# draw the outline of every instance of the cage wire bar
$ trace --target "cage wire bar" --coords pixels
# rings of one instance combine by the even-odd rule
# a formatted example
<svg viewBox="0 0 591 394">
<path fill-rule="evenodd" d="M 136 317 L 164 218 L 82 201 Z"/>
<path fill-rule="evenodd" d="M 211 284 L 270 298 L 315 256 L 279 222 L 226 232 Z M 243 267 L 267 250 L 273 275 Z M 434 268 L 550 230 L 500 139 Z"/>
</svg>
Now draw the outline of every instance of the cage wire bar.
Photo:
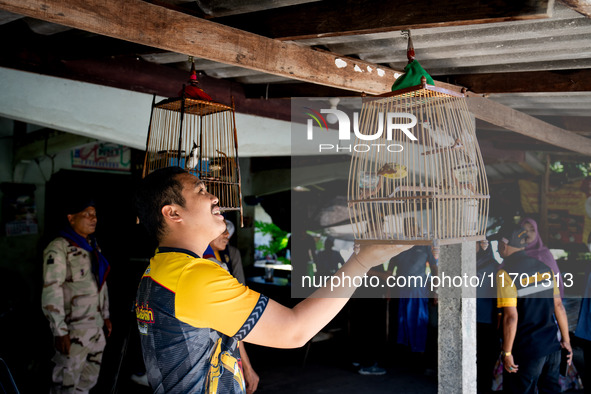
<svg viewBox="0 0 591 394">
<path fill-rule="evenodd" d="M 235 124 L 234 102 L 231 106 L 203 100 L 181 97 L 162 100 L 157 103 L 153 100 L 151 117 L 147 139 L 143 173 L 144 177 L 157 169 L 172 166 L 182 167 L 203 181 L 210 193 L 218 197 L 221 212 L 239 211 L 241 227 L 243 223 L 242 200 L 238 155 L 237 134 Z"/>
<path fill-rule="evenodd" d="M 485 239 L 489 206 L 489 190 L 481 153 L 477 142 L 473 118 L 469 111 L 463 94 L 428 85 L 423 78 L 422 84 L 371 98 L 365 98 L 359 118 L 359 133 L 365 135 L 380 135 L 376 140 L 368 141 L 356 137 L 356 148 L 352 156 L 348 185 L 348 207 L 356 243 L 380 243 L 426 245 L 435 246 Z M 397 126 L 406 125 L 407 130 L 416 138 L 415 142 L 403 131 L 404 127 L 392 127 Z M 411 114 L 417 118 L 414 126 Z"/>
</svg>

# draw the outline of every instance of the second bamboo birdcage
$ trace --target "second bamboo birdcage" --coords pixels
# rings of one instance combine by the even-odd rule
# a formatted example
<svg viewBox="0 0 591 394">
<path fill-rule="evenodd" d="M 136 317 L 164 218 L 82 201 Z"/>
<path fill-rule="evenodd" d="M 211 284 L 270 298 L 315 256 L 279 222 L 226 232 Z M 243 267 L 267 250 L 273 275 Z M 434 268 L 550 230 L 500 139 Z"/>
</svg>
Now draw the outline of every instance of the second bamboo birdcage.
<svg viewBox="0 0 591 394">
<path fill-rule="evenodd" d="M 202 180 L 210 193 L 218 197 L 221 211 L 239 211 L 242 224 L 242 202 L 240 176 L 238 161 L 238 149 L 234 107 L 203 99 L 185 97 L 183 88 L 183 96 L 164 100 L 157 103 L 153 102 L 144 165 L 144 176 L 157 169 L 172 166 L 182 167 Z M 200 94 L 205 95 L 201 90 Z"/>
<path fill-rule="evenodd" d="M 425 245 L 442 245 L 485 238 L 489 201 L 488 185 L 483 162 L 475 133 L 474 119 L 468 110 L 464 95 L 429 85 L 423 79 L 421 84 L 364 100 L 359 118 L 358 132 L 362 135 L 380 137 L 370 141 L 357 137 L 349 174 L 348 197 L 349 211 L 356 241 L 361 242 Z"/>
</svg>

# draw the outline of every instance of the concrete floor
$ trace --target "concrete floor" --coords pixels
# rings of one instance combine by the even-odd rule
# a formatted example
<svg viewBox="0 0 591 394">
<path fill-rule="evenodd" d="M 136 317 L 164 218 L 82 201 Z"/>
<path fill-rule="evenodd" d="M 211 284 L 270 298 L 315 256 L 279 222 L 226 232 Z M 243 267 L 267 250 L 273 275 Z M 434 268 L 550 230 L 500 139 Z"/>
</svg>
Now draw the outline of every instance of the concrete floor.
<svg viewBox="0 0 591 394">
<path fill-rule="evenodd" d="M 391 355 L 387 361 L 381 364 L 388 372 L 383 376 L 365 376 L 358 374 L 349 361 L 347 344 L 344 337 L 336 336 L 332 339 L 312 344 L 304 364 L 305 349 L 284 350 L 265 348 L 247 344 L 247 349 L 254 367 L 260 377 L 258 394 L 272 394 L 276 393 L 287 394 L 370 394 L 393 393 L 424 394 L 437 393 L 437 372 L 433 370 L 426 371 L 416 365 L 410 364 L 405 350 L 397 345 L 389 346 L 388 350 Z M 128 374 L 121 378 L 118 393 L 149 394 L 150 390 L 131 382 Z M 575 363 L 579 368 L 583 368 L 582 352 L 575 348 Z M 569 390 L 568 393 L 583 393 L 583 391 Z M 93 394 L 100 392 L 93 390 Z"/>
<path fill-rule="evenodd" d="M 428 372 L 417 363 L 413 363 L 406 349 L 395 344 L 394 329 L 390 336 L 390 341 L 386 344 L 376 339 L 368 338 L 368 346 L 376 346 L 382 356 L 381 364 L 387 371 L 387 375 L 377 376 L 364 376 L 357 373 L 352 366 L 350 338 L 342 328 L 347 326 L 341 324 L 341 331 L 334 331 L 331 339 L 311 344 L 306 358 L 306 348 L 288 350 L 274 349 L 245 344 L 254 368 L 260 376 L 259 394 L 280 393 L 284 394 L 307 393 L 338 394 L 409 393 L 437 393 L 437 383 L 436 362 Z M 150 389 L 133 383 L 130 379 L 132 373 L 140 371 L 143 367 L 139 345 L 139 338 L 131 336 L 125 356 L 121 365 L 115 391 L 113 387 L 126 334 L 125 322 L 129 321 L 127 317 L 117 320 L 118 330 L 109 341 L 105 353 L 99 383 L 90 394 L 143 394 L 151 393 Z M 20 368 L 18 358 L 9 359 L 3 356 L 11 368 L 22 394 L 34 394 L 48 392 L 50 379 L 51 337 L 29 335 L 32 342 L 8 341 L 4 344 L 15 342 L 15 352 L 21 356 Z M 584 364 L 580 348 L 575 348 L 575 365 L 582 371 Z M 28 326 L 20 326 L 21 330 Z"/>
<path fill-rule="evenodd" d="M 326 341 L 312 344 L 304 366 L 305 348 L 289 350 L 270 349 L 247 344 L 248 353 L 255 369 L 260 377 L 259 387 L 256 393 L 262 394 L 283 393 L 287 394 L 306 393 L 338 394 L 381 393 L 437 393 L 437 379 L 433 370 L 430 376 L 416 370 L 409 366 L 402 366 L 400 361 L 384 363 L 388 374 L 380 376 L 364 376 L 357 373 L 342 352 L 345 348 L 339 338 Z M 147 394 L 151 391 L 130 381 L 128 375 L 121 379 L 118 393 Z"/>
</svg>

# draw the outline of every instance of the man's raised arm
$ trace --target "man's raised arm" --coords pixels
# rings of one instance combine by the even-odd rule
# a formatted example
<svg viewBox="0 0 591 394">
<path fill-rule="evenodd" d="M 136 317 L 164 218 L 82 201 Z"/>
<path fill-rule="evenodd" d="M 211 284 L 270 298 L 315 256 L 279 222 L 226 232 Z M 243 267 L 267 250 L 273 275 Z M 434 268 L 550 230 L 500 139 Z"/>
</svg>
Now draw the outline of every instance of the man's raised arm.
<svg viewBox="0 0 591 394">
<path fill-rule="evenodd" d="M 281 348 L 290 348 L 303 346 L 309 340 L 336 316 L 356 290 L 355 286 L 349 285 L 359 281 L 340 281 L 340 286 L 330 288 L 326 287 L 317 290 L 308 298 L 300 302 L 293 308 L 287 308 L 278 303 L 271 300 L 256 325 L 244 339 L 244 341 L 260 345 Z M 345 264 L 335 275 L 341 277 L 363 277 L 371 268 L 387 261 L 392 257 L 406 250 L 410 249 L 411 245 L 373 245 L 361 248 L 360 254 L 353 254 Z"/>
</svg>

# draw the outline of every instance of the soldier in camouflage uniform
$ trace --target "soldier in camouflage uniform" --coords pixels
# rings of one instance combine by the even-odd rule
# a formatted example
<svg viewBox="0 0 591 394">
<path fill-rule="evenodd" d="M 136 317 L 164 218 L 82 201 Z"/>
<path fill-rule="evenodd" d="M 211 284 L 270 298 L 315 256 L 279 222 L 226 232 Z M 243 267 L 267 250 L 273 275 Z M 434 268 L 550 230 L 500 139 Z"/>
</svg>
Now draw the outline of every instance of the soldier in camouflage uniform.
<svg viewBox="0 0 591 394">
<path fill-rule="evenodd" d="M 50 327 L 54 336 L 56 352 L 53 358 L 55 365 L 52 375 L 52 393 L 87 393 L 97 383 L 103 352 L 106 342 L 103 325 L 108 335 L 112 332 L 109 316 L 107 285 L 105 281 L 109 268 L 108 262 L 100 252 L 92 235 L 95 231 L 97 219 L 94 203 L 89 200 L 73 204 L 68 211 L 67 219 L 70 225 L 60 232 L 60 236 L 53 240 L 44 251 L 42 305 L 44 313 L 50 323 Z"/>
</svg>

